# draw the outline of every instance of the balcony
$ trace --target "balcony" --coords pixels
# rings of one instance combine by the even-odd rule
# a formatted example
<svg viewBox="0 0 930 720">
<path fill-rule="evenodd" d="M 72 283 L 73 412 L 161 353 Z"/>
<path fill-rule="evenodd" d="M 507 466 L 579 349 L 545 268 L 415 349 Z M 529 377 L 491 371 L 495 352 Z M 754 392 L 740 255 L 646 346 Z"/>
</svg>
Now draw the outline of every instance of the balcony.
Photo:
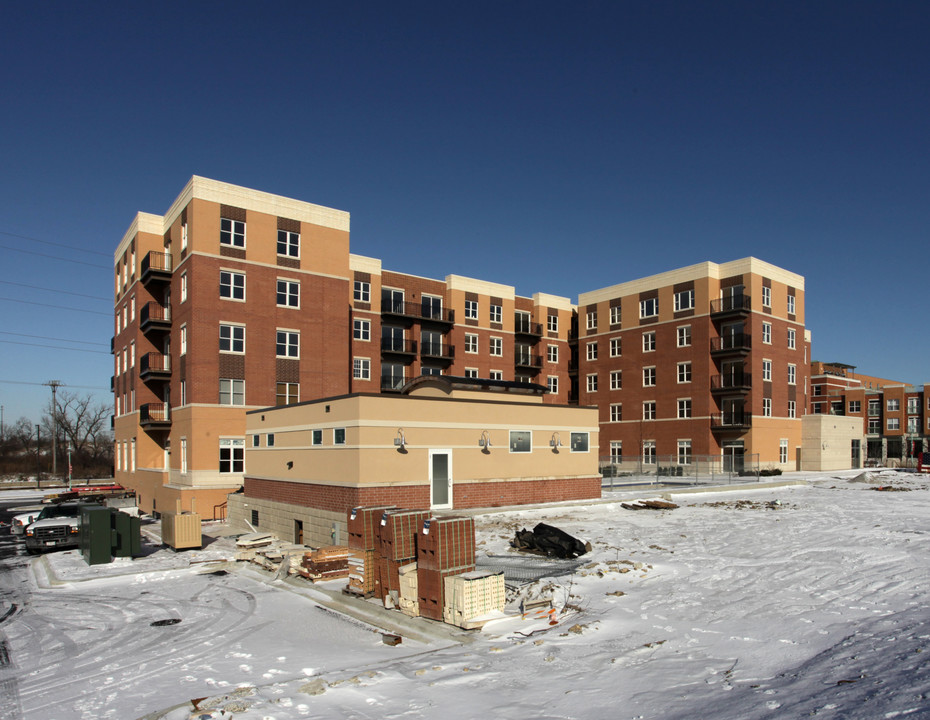
<svg viewBox="0 0 930 720">
<path fill-rule="evenodd" d="M 743 393 L 751 391 L 751 373 L 742 372 L 711 376 L 711 393 L 718 393 L 738 392 Z"/>
<path fill-rule="evenodd" d="M 881 416 L 881 406 L 877 407 L 869 406 L 868 409 L 868 417 L 877 417 Z"/>
<path fill-rule="evenodd" d="M 139 407 L 140 418 L 139 422 L 142 427 L 162 427 L 170 425 L 170 407 L 165 403 L 147 403 Z"/>
<path fill-rule="evenodd" d="M 419 320 L 447 325 L 451 326 L 454 322 L 454 311 L 450 309 L 425 307 L 422 303 L 394 301 L 384 301 L 382 305 L 382 316 L 401 318 L 408 320 Z"/>
<path fill-rule="evenodd" d="M 542 357 L 539 355 L 534 355 L 530 353 L 518 353 L 515 356 L 515 366 L 519 368 L 530 368 L 538 370 L 542 368 Z"/>
<path fill-rule="evenodd" d="M 733 411 L 711 416 L 711 431 L 730 431 L 734 430 L 743 431 L 751 428 L 752 414 L 742 411 Z"/>
<path fill-rule="evenodd" d="M 140 377 L 142 380 L 159 379 L 168 379 L 170 376 L 170 357 L 159 353 L 152 352 L 145 354 L 140 357 Z"/>
<path fill-rule="evenodd" d="M 421 357 L 451 362 L 454 358 L 454 346 L 441 343 L 429 342 L 421 342 Z"/>
<path fill-rule="evenodd" d="M 751 299 L 749 295 L 743 294 L 724 297 L 711 302 L 711 309 L 710 314 L 713 319 L 726 316 L 749 316 L 751 308 Z"/>
<path fill-rule="evenodd" d="M 144 284 L 155 281 L 169 281 L 171 277 L 172 267 L 171 258 L 170 254 L 161 252 L 151 251 L 141 260 L 141 279 Z"/>
<path fill-rule="evenodd" d="M 140 328 L 144 333 L 153 330 L 165 331 L 170 330 L 171 325 L 170 314 L 170 308 L 165 307 L 158 303 L 151 301 L 141 307 L 140 312 Z"/>
<path fill-rule="evenodd" d="M 406 378 L 393 375 L 381 375 L 381 388 L 382 392 L 400 392 L 406 382 Z"/>
<path fill-rule="evenodd" d="M 715 338 L 711 338 L 711 346 L 710 350 L 712 355 L 744 355 L 749 353 L 751 349 L 751 335 L 744 333 L 736 333 Z"/>
<path fill-rule="evenodd" d="M 115 391 L 115 376 L 111 376 L 110 383 L 110 391 L 113 392 Z"/>
<path fill-rule="evenodd" d="M 381 350 L 382 354 L 389 354 L 402 355 L 412 357 L 417 354 L 417 342 L 413 340 L 386 338 L 382 338 L 381 343 Z"/>
<path fill-rule="evenodd" d="M 520 335 L 531 336 L 537 338 L 541 338 L 543 334 L 543 327 L 541 323 L 535 323 L 523 318 L 517 318 L 515 321 L 514 330 L 515 334 Z"/>
</svg>

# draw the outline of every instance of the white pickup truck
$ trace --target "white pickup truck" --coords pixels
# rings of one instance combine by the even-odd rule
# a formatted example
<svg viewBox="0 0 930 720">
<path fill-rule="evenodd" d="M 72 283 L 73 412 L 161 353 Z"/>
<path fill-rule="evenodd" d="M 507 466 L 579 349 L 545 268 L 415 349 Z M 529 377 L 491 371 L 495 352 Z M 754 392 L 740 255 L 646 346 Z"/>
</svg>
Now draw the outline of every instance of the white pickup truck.
<svg viewBox="0 0 930 720">
<path fill-rule="evenodd" d="M 17 535 L 23 535 L 26 527 L 30 524 L 35 521 L 40 513 L 46 506 L 43 505 L 30 508 L 25 512 L 17 514 L 11 519 L 10 526 L 11 533 Z"/>
<path fill-rule="evenodd" d="M 36 520 L 25 528 L 25 544 L 27 552 L 32 554 L 45 550 L 57 549 L 78 546 L 80 529 L 80 509 L 83 504 L 74 502 L 67 502 L 47 506 L 41 510 Z"/>
</svg>

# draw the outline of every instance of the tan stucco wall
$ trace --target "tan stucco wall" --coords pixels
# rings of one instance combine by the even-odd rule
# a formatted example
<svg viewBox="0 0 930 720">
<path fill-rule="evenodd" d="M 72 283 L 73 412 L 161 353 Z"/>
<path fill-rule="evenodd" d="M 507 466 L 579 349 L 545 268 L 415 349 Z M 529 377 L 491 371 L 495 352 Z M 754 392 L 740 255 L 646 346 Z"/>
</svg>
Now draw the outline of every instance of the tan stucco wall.
<svg viewBox="0 0 930 720">
<path fill-rule="evenodd" d="M 825 471 L 851 469 L 851 444 L 854 439 L 862 440 L 862 418 L 831 415 L 820 415 L 812 414 L 802 417 L 801 470 L 816 471 Z"/>
</svg>

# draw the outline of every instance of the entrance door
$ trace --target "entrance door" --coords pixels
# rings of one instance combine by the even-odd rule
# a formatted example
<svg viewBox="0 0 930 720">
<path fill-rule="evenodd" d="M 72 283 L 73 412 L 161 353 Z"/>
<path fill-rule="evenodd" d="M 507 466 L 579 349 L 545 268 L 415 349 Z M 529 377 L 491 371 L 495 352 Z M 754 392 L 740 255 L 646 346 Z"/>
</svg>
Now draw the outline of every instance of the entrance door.
<svg viewBox="0 0 930 720">
<path fill-rule="evenodd" d="M 853 439 L 851 442 L 851 468 L 856 469 L 861 467 L 861 440 L 857 439 Z"/>
<path fill-rule="evenodd" d="M 294 524 L 294 543 L 299 545 L 303 545 L 303 521 L 295 519 Z"/>
<path fill-rule="evenodd" d="M 724 471 L 736 474 L 742 473 L 744 466 L 744 445 L 743 441 L 736 441 L 726 443 L 723 448 Z"/>
<path fill-rule="evenodd" d="M 429 450 L 430 470 L 431 508 L 452 508 L 452 466 L 450 450 Z"/>
</svg>

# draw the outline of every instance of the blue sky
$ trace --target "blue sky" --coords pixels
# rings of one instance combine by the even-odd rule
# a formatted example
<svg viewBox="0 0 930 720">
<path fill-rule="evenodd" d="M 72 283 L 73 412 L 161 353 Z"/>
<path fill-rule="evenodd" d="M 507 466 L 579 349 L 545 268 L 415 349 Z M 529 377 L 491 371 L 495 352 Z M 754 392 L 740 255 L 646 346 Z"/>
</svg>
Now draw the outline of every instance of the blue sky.
<svg viewBox="0 0 930 720">
<path fill-rule="evenodd" d="M 130 4 L 6 3 L 0 37 L 0 122 L 3 167 L 0 184 L 0 396 L 6 424 L 24 415 L 36 419 L 51 393 L 42 383 L 55 378 L 77 393 L 94 392 L 109 403 L 112 253 L 137 211 L 163 213 L 193 173 L 348 211 L 352 214 L 352 252 L 382 258 L 383 267 L 439 279 L 453 273 L 512 285 L 524 296 L 538 291 L 567 296 L 706 260 L 721 262 L 752 255 L 805 276 L 814 359 L 855 364 L 860 372 L 916 383 L 930 382 L 930 339 L 925 320 L 930 192 L 930 43 L 930 5 L 923 2 L 477 2 L 462 3 L 254 3 L 218 2 Z"/>
</svg>

